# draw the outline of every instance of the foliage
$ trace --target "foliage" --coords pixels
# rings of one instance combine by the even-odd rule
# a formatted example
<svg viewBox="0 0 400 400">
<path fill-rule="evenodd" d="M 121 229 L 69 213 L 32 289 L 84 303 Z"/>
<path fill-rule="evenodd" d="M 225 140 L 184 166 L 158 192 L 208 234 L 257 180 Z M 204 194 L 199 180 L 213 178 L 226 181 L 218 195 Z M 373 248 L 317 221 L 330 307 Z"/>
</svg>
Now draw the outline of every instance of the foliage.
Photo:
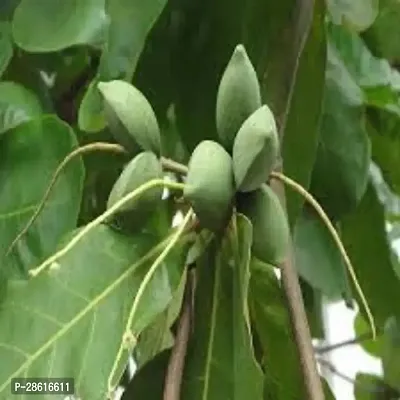
<svg viewBox="0 0 400 400">
<path fill-rule="evenodd" d="M 366 350 L 382 360 L 383 377 L 360 374 L 353 385 L 356 399 L 392 399 L 400 393 L 400 265 L 390 242 L 399 233 L 400 76 L 399 3 L 394 0 L 317 0 L 310 2 L 251 0 L 244 1 L 181 0 L 4 0 L 0 1 L 0 299 L 0 400 L 10 399 L 12 377 L 74 377 L 77 397 L 89 400 L 107 399 L 119 384 L 126 388 L 123 398 L 161 399 L 312 400 L 306 384 L 291 308 L 286 306 L 291 294 L 277 274 L 288 263 L 295 266 L 301 282 L 306 314 L 313 329 L 321 295 L 359 305 L 356 333 L 369 334 L 371 320 L 363 298 L 364 293 L 377 328 L 379 340 L 363 342 Z M 338 235 L 312 206 L 306 189 L 318 200 L 338 231 Z M 355 269 L 362 293 L 337 244 L 340 236 Z M 268 192 L 274 207 L 250 200 L 259 192 Z M 133 377 L 123 374 L 132 356 L 138 368 Z M 327 384 L 322 381 L 326 400 L 334 398 Z M 182 223 L 172 228 L 176 214 L 185 215 Z M 283 188 L 284 175 L 297 182 Z M 189 325 L 185 325 L 185 308 L 189 308 Z M 392 224 L 391 237 L 386 230 L 387 220 Z"/>
</svg>

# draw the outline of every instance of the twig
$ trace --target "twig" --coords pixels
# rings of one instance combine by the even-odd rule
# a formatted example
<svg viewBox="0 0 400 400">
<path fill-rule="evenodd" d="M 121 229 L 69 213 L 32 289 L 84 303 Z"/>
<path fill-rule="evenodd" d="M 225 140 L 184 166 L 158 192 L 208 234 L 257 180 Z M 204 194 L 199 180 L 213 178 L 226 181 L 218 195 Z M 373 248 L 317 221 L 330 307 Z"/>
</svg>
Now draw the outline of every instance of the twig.
<svg viewBox="0 0 400 400">
<path fill-rule="evenodd" d="M 366 384 L 361 384 L 355 380 L 346 375 L 340 371 L 330 362 L 326 360 L 319 358 L 317 360 L 320 364 L 324 366 L 330 371 L 339 377 L 343 380 L 360 389 L 368 393 L 381 393 L 385 391 L 381 389 L 371 385 L 369 388 Z"/>
<path fill-rule="evenodd" d="M 333 351 L 340 348 L 361 343 L 361 342 L 372 339 L 371 333 L 366 333 L 357 337 L 341 342 L 334 344 L 315 348 L 315 352 L 318 354 L 322 354 Z"/>
<path fill-rule="evenodd" d="M 163 157 L 161 157 L 161 163 L 164 169 L 171 172 L 174 172 L 181 175 L 186 175 L 188 171 L 188 167 L 171 159 Z"/>
<path fill-rule="evenodd" d="M 329 231 L 337 246 L 345 262 L 346 266 L 355 286 L 364 308 L 371 328 L 372 338 L 374 341 L 376 337 L 376 326 L 372 314 L 360 285 L 349 257 L 342 243 L 338 234 L 323 209 L 310 193 L 307 192 L 301 185 L 279 172 L 272 172 L 270 176 L 282 182 L 304 197 L 307 202 L 313 207 L 320 217 Z"/>
<path fill-rule="evenodd" d="M 38 267 L 29 271 L 30 276 L 36 276 L 47 267 L 54 263 L 68 252 L 85 236 L 94 228 L 102 223 L 126 203 L 138 196 L 142 195 L 145 191 L 158 186 L 164 186 L 168 188 L 182 190 L 185 185 L 160 179 L 156 179 L 150 181 L 129 193 L 122 198 L 111 207 L 98 217 L 89 223 L 76 234 L 63 248 L 47 259 Z"/>
<path fill-rule="evenodd" d="M 194 287 L 194 270 L 188 272 L 188 278 L 182 313 L 179 320 L 174 346 L 172 350 L 167 370 L 165 381 L 163 400 L 180 400 L 181 387 L 184 367 L 190 333 L 192 310 L 192 306 Z"/>
<path fill-rule="evenodd" d="M 64 160 L 60 163 L 52 177 L 51 181 L 46 190 L 44 195 L 35 211 L 25 226 L 16 237 L 10 245 L 5 253 L 5 257 L 9 256 L 9 255 L 15 246 L 22 237 L 26 234 L 37 218 L 43 209 L 60 174 L 67 165 L 74 159 L 78 156 L 89 153 L 93 152 L 102 151 L 118 153 L 125 153 L 124 148 L 120 145 L 102 142 L 95 142 L 78 148 L 73 151 L 64 158 Z"/>
<path fill-rule="evenodd" d="M 132 344 L 136 344 L 136 338 L 133 334 L 131 328 L 138 309 L 139 304 L 150 281 L 156 271 L 182 236 L 189 224 L 194 214 L 192 209 L 190 209 L 179 227 L 176 231 L 167 245 L 152 264 L 141 282 L 137 292 L 131 309 L 127 321 L 124 335 L 108 379 L 108 388 L 110 392 L 113 387 L 113 378 L 115 378 L 124 350 L 132 351 Z"/>
</svg>

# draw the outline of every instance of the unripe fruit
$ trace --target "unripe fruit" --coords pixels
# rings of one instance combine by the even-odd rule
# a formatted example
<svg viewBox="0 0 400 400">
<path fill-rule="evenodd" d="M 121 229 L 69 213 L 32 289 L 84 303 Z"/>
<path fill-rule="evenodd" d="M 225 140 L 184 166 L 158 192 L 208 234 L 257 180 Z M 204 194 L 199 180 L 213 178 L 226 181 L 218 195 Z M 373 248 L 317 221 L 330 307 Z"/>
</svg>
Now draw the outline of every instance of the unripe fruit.
<svg viewBox="0 0 400 400">
<path fill-rule="evenodd" d="M 190 201 L 195 212 L 202 226 L 211 230 L 215 231 L 223 228 L 229 217 L 232 206 L 232 201 L 234 194 L 234 186 L 232 164 L 232 160 L 230 156 L 222 146 L 213 141 L 205 140 L 198 145 L 193 152 L 188 165 L 188 172 L 184 192 L 184 196 Z"/>
<path fill-rule="evenodd" d="M 159 126 L 154 112 L 150 104 L 141 92 L 129 83 L 121 80 L 116 80 L 108 82 L 99 82 L 98 88 L 105 100 L 105 112 L 110 129 L 117 141 L 129 150 L 135 153 L 142 150 L 151 151 L 159 155 L 161 151 L 161 142 Z"/>
<path fill-rule="evenodd" d="M 156 179 L 162 179 L 163 175 L 161 164 L 156 155 L 151 152 L 142 152 L 129 162 L 117 180 L 112 189 L 107 202 L 107 209 L 108 209 L 129 193 L 150 181 Z M 139 196 L 125 203 L 117 212 L 117 216 L 123 214 L 129 213 L 129 219 L 131 223 L 136 221 L 139 223 L 144 222 L 161 200 L 163 188 L 159 186 L 148 190 Z"/>
<path fill-rule="evenodd" d="M 218 135 L 221 142 L 228 152 L 231 152 L 235 137 L 244 121 L 257 109 L 261 106 L 261 99 L 260 88 L 256 73 L 243 45 L 237 45 L 221 79 L 217 95 L 216 110 L 216 122 Z"/>
<path fill-rule="evenodd" d="M 237 210 L 249 218 L 253 226 L 253 234 L 252 251 L 254 256 L 262 261 L 276 266 L 282 263 L 288 255 L 290 239 L 290 231 L 285 213 L 278 198 L 271 188 L 267 185 L 262 185 L 262 187 L 255 191 L 247 193 L 239 193 L 237 200 Z"/>
<path fill-rule="evenodd" d="M 235 139 L 233 150 L 233 164 L 236 188 L 240 191 L 246 192 L 254 190 L 260 187 L 266 181 L 276 162 L 279 152 L 279 141 L 277 129 L 274 117 L 268 106 L 264 105 L 257 110 L 244 122 Z"/>
</svg>

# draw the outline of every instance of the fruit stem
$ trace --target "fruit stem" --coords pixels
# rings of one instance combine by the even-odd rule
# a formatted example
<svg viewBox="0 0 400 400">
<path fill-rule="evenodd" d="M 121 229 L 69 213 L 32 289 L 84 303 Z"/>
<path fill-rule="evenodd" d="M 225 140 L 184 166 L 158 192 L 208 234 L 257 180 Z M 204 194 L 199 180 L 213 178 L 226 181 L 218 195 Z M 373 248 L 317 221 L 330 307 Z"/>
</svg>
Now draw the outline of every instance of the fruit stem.
<svg viewBox="0 0 400 400">
<path fill-rule="evenodd" d="M 184 190 L 184 184 L 169 181 L 161 179 L 154 179 L 142 185 L 138 188 L 132 191 L 123 197 L 111 207 L 102 214 L 89 223 L 83 228 L 60 250 L 46 260 L 38 267 L 29 271 L 29 275 L 36 276 L 47 267 L 54 263 L 68 252 L 85 236 L 93 229 L 102 223 L 108 218 L 114 214 L 126 203 L 141 195 L 154 187 L 161 186 L 171 189 Z"/>
<path fill-rule="evenodd" d="M 59 176 L 64 169 L 72 160 L 81 155 L 98 151 L 111 152 L 121 154 L 126 153 L 125 149 L 120 145 L 103 142 L 95 142 L 77 148 L 67 155 L 59 165 L 54 173 L 42 199 L 29 220 L 25 226 L 16 237 L 10 245 L 5 254 L 7 258 L 15 246 L 28 231 L 35 221 L 43 209 Z"/>
<path fill-rule="evenodd" d="M 337 232 L 323 209 L 314 197 L 298 183 L 281 173 L 277 172 L 271 172 L 271 177 L 276 179 L 282 182 L 302 196 L 315 210 L 329 231 L 333 238 L 345 262 L 346 266 L 355 286 L 356 290 L 359 295 L 367 316 L 371 328 L 372 338 L 374 341 L 376 338 L 376 326 L 370 308 L 359 283 L 354 269 L 347 253 Z"/>
<path fill-rule="evenodd" d="M 139 303 L 142 298 L 146 288 L 157 269 L 163 262 L 182 236 L 186 228 L 189 224 L 194 214 L 192 209 L 190 209 L 183 221 L 172 237 L 170 241 L 156 259 L 151 266 L 141 282 L 137 292 L 131 309 L 128 318 L 125 328 L 125 333 L 122 339 L 118 352 L 108 379 L 108 387 L 111 391 L 113 384 L 113 379 L 119 365 L 124 349 L 124 338 L 127 334 L 134 337 L 131 327 L 137 312 Z"/>
</svg>

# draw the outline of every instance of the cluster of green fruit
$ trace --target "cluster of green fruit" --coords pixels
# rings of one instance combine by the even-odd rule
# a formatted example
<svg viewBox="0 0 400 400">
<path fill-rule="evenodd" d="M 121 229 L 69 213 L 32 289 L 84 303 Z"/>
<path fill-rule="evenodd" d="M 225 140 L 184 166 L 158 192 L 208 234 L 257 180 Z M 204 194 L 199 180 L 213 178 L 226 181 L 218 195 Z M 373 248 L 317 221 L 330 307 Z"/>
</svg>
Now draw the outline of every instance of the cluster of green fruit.
<svg viewBox="0 0 400 400">
<path fill-rule="evenodd" d="M 204 140 L 194 149 L 189 162 L 184 192 L 184 196 L 191 205 L 202 227 L 221 234 L 230 219 L 234 209 L 248 217 L 253 226 L 253 254 L 262 261 L 275 265 L 279 264 L 286 258 L 289 241 L 289 229 L 285 213 L 276 195 L 266 183 L 279 155 L 279 140 L 274 117 L 268 106 L 262 104 L 259 84 L 255 70 L 243 46 L 237 45 L 221 79 L 217 95 L 216 114 L 216 123 L 219 142 Z M 160 132 L 155 115 L 148 101 L 138 90 L 125 82 L 115 81 L 98 84 L 105 100 L 108 122 L 117 139 L 126 148 L 137 152 L 138 147 L 142 151 L 127 165 L 112 189 L 108 202 L 109 208 L 127 194 L 150 180 L 163 178 L 163 170 L 160 159 Z M 138 199 L 126 204 L 119 212 L 125 211 L 141 213 L 152 209 L 161 197 L 161 187 L 150 190 Z"/>
</svg>

